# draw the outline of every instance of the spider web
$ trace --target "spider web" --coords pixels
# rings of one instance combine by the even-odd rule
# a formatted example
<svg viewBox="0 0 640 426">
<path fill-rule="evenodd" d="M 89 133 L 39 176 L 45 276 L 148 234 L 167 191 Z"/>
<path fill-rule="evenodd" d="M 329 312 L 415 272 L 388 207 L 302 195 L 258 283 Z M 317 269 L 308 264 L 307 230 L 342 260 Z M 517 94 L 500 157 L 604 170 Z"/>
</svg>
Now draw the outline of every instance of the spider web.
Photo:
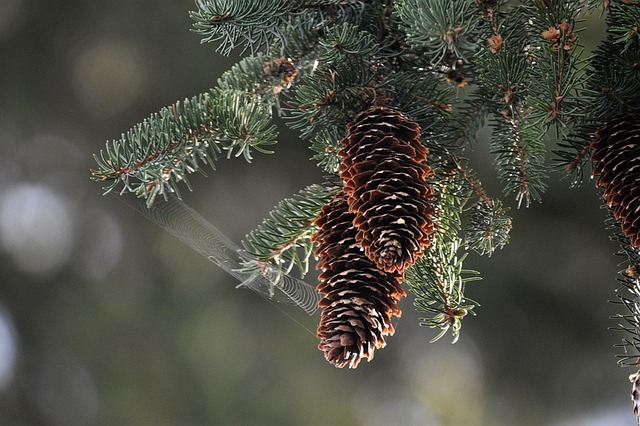
<svg viewBox="0 0 640 426">
<path fill-rule="evenodd" d="M 283 273 L 271 263 L 259 260 L 244 251 L 221 231 L 186 204 L 174 196 L 169 197 L 167 201 L 158 200 L 150 208 L 141 200 L 132 201 L 123 196 L 118 198 L 184 243 L 192 248 L 240 281 L 238 288 L 247 288 L 270 300 L 300 307 L 311 316 L 317 309 L 320 296 L 315 287 L 299 279 Z"/>
</svg>

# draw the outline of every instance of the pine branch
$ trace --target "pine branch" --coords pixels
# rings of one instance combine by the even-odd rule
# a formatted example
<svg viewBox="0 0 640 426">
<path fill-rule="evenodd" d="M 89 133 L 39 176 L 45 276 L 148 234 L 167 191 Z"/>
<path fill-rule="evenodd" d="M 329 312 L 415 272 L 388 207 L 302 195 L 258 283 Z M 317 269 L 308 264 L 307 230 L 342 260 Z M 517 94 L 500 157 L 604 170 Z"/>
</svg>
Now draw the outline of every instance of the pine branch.
<svg viewBox="0 0 640 426">
<path fill-rule="evenodd" d="M 494 135 L 491 152 L 496 155 L 495 161 L 500 179 L 505 183 L 504 194 L 516 193 L 516 197 L 519 207 L 524 200 L 525 206 L 529 207 L 531 200 L 540 201 L 542 192 L 546 189 L 547 185 L 545 181 L 547 174 L 544 162 L 545 150 L 544 144 L 541 139 L 544 133 L 540 127 L 531 122 L 531 118 L 526 112 L 521 115 L 510 107 L 507 111 L 507 115 L 514 114 L 496 122 L 494 126 Z"/>
<path fill-rule="evenodd" d="M 586 76 L 584 72 L 587 62 L 579 59 L 581 51 L 578 46 L 576 23 L 582 8 L 582 1 L 536 0 L 531 10 L 529 23 L 531 32 L 534 36 L 534 44 L 530 50 L 532 59 L 536 65 L 532 68 L 529 100 L 533 108 L 533 120 L 543 120 L 546 126 L 557 125 L 560 132 L 565 133 L 565 128 L 573 123 L 583 112 L 584 106 L 580 101 L 578 94 L 585 85 Z"/>
<path fill-rule="evenodd" d="M 415 296 L 414 304 L 417 310 L 429 316 L 421 319 L 420 325 L 441 329 L 441 333 L 433 340 L 440 339 L 450 328 L 455 342 L 459 336 L 462 318 L 471 312 L 477 303 L 464 297 L 464 284 L 479 279 L 477 272 L 463 269 L 462 263 L 467 254 L 458 257 L 458 252 L 462 245 L 462 241 L 458 235 L 461 225 L 460 215 L 465 204 L 471 195 L 460 175 L 449 172 L 437 172 L 432 184 L 436 192 L 432 202 L 436 208 L 434 237 L 428 250 L 407 272 L 405 282 Z"/>
<path fill-rule="evenodd" d="M 585 117 L 574 126 L 571 133 L 558 143 L 558 148 L 552 152 L 556 155 L 554 168 L 561 170 L 566 175 L 571 177 L 571 186 L 577 187 L 584 181 L 584 168 L 590 164 L 590 151 L 589 144 L 598 127 L 589 118 Z"/>
<path fill-rule="evenodd" d="M 287 23 L 288 16 L 300 3 L 301 1 L 277 0 L 197 0 L 196 5 L 198 10 L 189 14 L 194 22 L 194 31 L 204 37 L 202 43 L 220 42 L 217 51 L 224 55 L 228 55 L 241 43 L 253 53 L 257 53 L 261 48 L 269 46 L 276 38 L 283 39 L 283 28 Z"/>
<path fill-rule="evenodd" d="M 478 133 L 485 124 L 486 118 L 489 112 L 485 100 L 472 95 L 467 101 L 461 105 L 454 106 L 453 111 L 446 134 L 450 135 L 454 146 L 459 148 L 463 148 L 477 141 Z"/>
<path fill-rule="evenodd" d="M 235 91 L 212 91 L 163 109 L 136 126 L 118 139 L 107 143 L 106 148 L 94 156 L 99 168 L 91 170 L 92 179 L 105 183 L 105 191 L 133 192 L 139 197 L 144 197 L 150 206 L 157 196 L 171 192 L 180 193 L 177 183 L 183 181 L 190 190 L 187 174 L 197 171 L 201 172 L 200 163 L 211 166 L 222 151 L 226 151 L 228 157 L 242 155 L 249 162 L 252 157 L 252 149 L 265 153 L 269 152 L 263 147 L 276 143 L 277 134 L 269 112 L 258 99 L 248 97 L 243 93 Z"/>
<path fill-rule="evenodd" d="M 404 0 L 396 3 L 395 7 L 401 22 L 401 27 L 407 32 L 407 41 L 414 49 L 423 50 L 433 66 L 451 66 L 458 59 L 464 62 L 470 62 L 473 55 L 477 50 L 476 40 L 479 23 L 479 11 L 475 1 L 469 0 L 452 1 L 444 0 Z"/>
<path fill-rule="evenodd" d="M 608 40 L 603 42 L 596 51 L 592 61 L 594 68 L 590 81 L 590 85 L 596 96 L 590 116 L 596 118 L 606 118 L 618 115 L 629 110 L 636 110 L 640 108 L 640 99 L 635 95 L 640 89 L 640 49 L 626 49 L 621 45 L 615 44 Z"/>
<path fill-rule="evenodd" d="M 316 154 L 311 158 L 318 162 L 318 166 L 325 172 L 334 175 L 338 174 L 338 168 L 342 161 L 342 157 L 340 157 L 339 152 L 342 147 L 340 142 L 347 134 L 346 126 L 332 126 L 321 129 L 313 138 L 311 144 L 311 148 Z"/>
<path fill-rule="evenodd" d="M 610 239 L 620 244 L 620 250 L 618 254 L 626 259 L 620 264 L 623 268 L 618 279 L 621 283 L 621 287 L 615 292 L 619 303 L 624 306 L 626 312 L 615 316 L 620 322 L 612 329 L 625 332 L 625 336 L 618 347 L 623 348 L 624 354 L 618 355 L 619 363 L 624 366 L 631 365 L 639 366 L 640 354 L 640 248 L 632 246 L 627 238 L 620 232 L 615 232 Z M 619 229 L 618 223 L 610 213 L 607 222 L 610 228 Z"/>
<path fill-rule="evenodd" d="M 594 54 L 592 61 L 593 68 L 589 77 L 589 87 L 593 92 L 595 96 L 590 105 L 590 117 L 603 121 L 627 111 L 640 110 L 640 101 L 636 95 L 640 89 L 640 52 L 637 35 L 633 36 L 634 32 L 638 32 L 638 17 L 638 7 L 622 4 L 618 2 L 611 2 L 607 19 L 607 38 L 600 45 Z"/>
<path fill-rule="evenodd" d="M 419 259 L 407 272 L 405 281 L 410 287 L 415 296 L 414 304 L 418 310 L 430 316 L 420 319 L 420 325 L 432 328 L 440 328 L 441 332 L 434 338 L 432 342 L 442 337 L 450 329 L 455 342 L 459 337 L 463 318 L 469 313 L 474 314 L 473 310 L 478 303 L 464 297 L 464 287 L 466 283 L 480 279 L 475 272 L 463 269 L 462 264 L 466 255 L 456 257 L 462 241 L 456 240 L 446 244 L 434 243 L 428 254 Z M 438 269 L 432 266 L 439 265 Z"/>
<path fill-rule="evenodd" d="M 640 50 L 634 33 L 637 29 L 638 21 L 632 18 L 638 14 L 638 7 L 612 1 L 608 8 L 607 27 L 607 39 L 601 42 L 590 60 L 591 68 L 586 70 L 587 83 L 585 88 L 580 91 L 582 110 L 577 114 L 578 122 L 556 151 L 558 157 L 557 165 L 564 168 L 566 172 L 573 175 L 572 182 L 576 186 L 583 181 L 583 170 L 589 163 L 589 143 L 593 138 L 596 130 L 610 119 L 630 111 L 640 111 L 640 99 L 634 94 L 640 92 Z M 597 7 L 603 4 L 591 5 Z"/>
<path fill-rule="evenodd" d="M 286 111 L 290 119 L 287 124 L 294 129 L 301 129 L 301 137 L 306 138 L 312 135 L 319 128 L 340 125 L 346 125 L 359 112 L 363 110 L 374 101 L 377 96 L 375 89 L 370 87 L 371 75 L 369 64 L 359 59 L 354 58 L 354 60 L 337 64 L 332 68 L 319 67 L 313 74 L 307 75 L 297 84 L 289 101 L 291 106 Z"/>
<path fill-rule="evenodd" d="M 293 197 L 281 201 L 257 229 L 250 232 L 245 238 L 243 244 L 247 252 L 256 257 L 259 261 L 268 262 L 275 265 L 282 273 L 289 274 L 295 265 L 302 277 L 308 272 L 309 259 L 313 251 L 313 244 L 310 239 L 315 231 L 313 221 L 323 206 L 340 191 L 341 187 L 330 184 L 319 185 L 313 184 L 301 191 Z M 246 265 L 248 269 L 261 269 L 260 263 Z"/>
<path fill-rule="evenodd" d="M 422 130 L 423 134 L 433 132 L 439 123 L 447 119 L 452 108 L 453 96 L 452 90 L 433 74 L 422 70 L 408 70 L 390 74 L 381 85 L 390 99 L 391 105 L 405 112 L 411 119 L 419 124 Z M 441 143 L 446 144 L 445 139 L 441 138 Z"/>
<path fill-rule="evenodd" d="M 632 48 L 637 48 L 640 43 L 640 7 L 638 2 L 624 1 L 612 1 L 609 6 L 608 35 L 613 43 L 624 46 L 623 51 Z"/>
<path fill-rule="evenodd" d="M 512 225 L 512 218 L 506 215 L 508 208 L 503 207 L 501 201 L 489 197 L 480 182 L 466 164 L 460 159 L 450 157 L 448 163 L 448 174 L 455 174 L 456 183 L 461 186 L 458 192 L 458 197 L 462 200 L 468 200 L 458 208 L 462 211 L 465 203 L 473 198 L 477 199 L 473 206 L 465 209 L 467 213 L 466 222 L 464 229 L 465 250 L 471 249 L 482 255 L 492 255 L 496 248 L 503 248 L 509 241 L 509 235 Z M 449 229 L 454 232 L 446 236 L 449 241 L 457 240 L 460 227 L 460 216 L 455 216 L 456 221 L 447 221 L 441 224 L 441 228 Z"/>
<path fill-rule="evenodd" d="M 106 191 L 133 192 L 151 205 L 158 195 L 178 192 L 180 180 L 190 189 L 188 175 L 214 163 L 223 154 L 251 159 L 254 152 L 265 152 L 278 136 L 271 118 L 274 108 L 304 139 L 309 137 L 314 159 L 325 172 L 335 175 L 340 170 L 350 194 L 337 213 L 326 206 L 343 186 L 330 183 L 310 186 L 278 204 L 261 226 L 247 235 L 244 244 L 251 255 L 242 272 L 252 278 L 264 273 L 275 284 L 295 267 L 304 276 L 314 247 L 311 237 L 318 228 L 312 223 L 322 209 L 328 216 L 339 216 L 349 237 L 334 235 L 333 225 L 322 224 L 320 256 L 323 270 L 325 303 L 331 307 L 321 328 L 322 349 L 338 364 L 355 366 L 368 348 L 381 347 L 393 328 L 389 319 L 400 311 L 385 302 L 405 295 L 399 281 L 407 266 L 405 282 L 415 295 L 415 307 L 426 314 L 420 324 L 442 329 L 436 340 L 450 329 L 457 340 L 462 320 L 477 304 L 464 296 L 464 285 L 479 277 L 461 266 L 469 250 L 490 255 L 508 242 L 511 220 L 501 202 L 489 197 L 461 156 L 467 145 L 473 143 L 488 114 L 493 114 L 491 150 L 506 193 L 515 193 L 518 203 L 539 199 L 546 186 L 545 136 L 553 125 L 560 140 L 559 158 L 579 178 L 593 151 L 589 144 L 598 128 L 615 116 L 640 111 L 640 9 L 637 2 L 591 0 L 608 10 L 608 35 L 587 66 L 579 57 L 576 26 L 585 1 L 532 0 L 529 5 L 507 6 L 503 0 L 398 0 L 394 2 L 347 0 L 196 0 L 197 11 L 191 13 L 195 31 L 226 55 L 239 46 L 252 54 L 223 75 L 213 90 L 162 109 L 117 139 L 97 155 L 93 179 L 103 183 Z M 627 260 L 619 300 L 629 311 L 619 316 L 620 328 L 628 332 L 622 363 L 637 364 L 640 353 L 640 251 L 621 234 L 617 236 Z M 631 206 L 617 212 L 635 231 L 635 187 L 624 197 L 616 186 L 616 196 Z M 340 144 L 357 115 L 362 121 L 350 142 L 348 166 L 341 168 Z M 390 263 L 385 260 L 400 246 L 397 227 L 402 226 L 411 262 Z M 371 287 L 371 265 L 395 273 Z M 625 165 L 614 172 L 616 178 L 628 175 L 637 156 L 625 153 Z M 330 266 L 334 249 L 341 251 L 343 276 Z M 346 311 L 349 318 L 383 318 L 361 326 L 342 317 Z M 454 94 L 453 86 L 471 87 L 472 93 Z M 372 293 L 371 298 L 363 311 L 361 296 Z M 360 330 L 379 330 L 363 339 Z M 414 202 L 414 192 L 425 196 L 422 203 Z M 406 191 L 409 180 L 420 190 Z M 372 254 L 382 241 L 385 249 Z M 371 189 L 374 172 L 378 187 Z M 274 52 L 277 56 L 266 56 L 258 52 Z M 355 332 L 344 334 L 343 325 Z M 352 284 L 360 286 L 354 296 Z"/>
<path fill-rule="evenodd" d="M 262 55 L 257 55 L 253 57 L 248 57 L 243 59 L 220 77 L 217 82 L 217 87 L 223 91 L 234 90 L 243 92 L 252 97 L 261 99 L 267 107 L 279 106 L 279 96 L 281 92 L 289 88 L 296 78 L 298 71 L 293 61 L 283 58 L 274 58 Z"/>
<path fill-rule="evenodd" d="M 478 57 L 476 63 L 478 70 L 479 95 L 487 99 L 495 114 L 491 152 L 496 155 L 495 161 L 499 177 L 505 184 L 504 194 L 515 193 L 519 205 L 524 201 L 527 207 L 532 200 L 539 200 L 546 187 L 545 149 L 543 139 L 546 130 L 543 123 L 534 116 L 528 99 L 531 89 L 530 70 L 531 64 L 526 53 L 530 41 L 526 28 L 526 16 L 524 10 L 516 7 L 511 9 L 504 19 L 508 25 L 498 25 L 500 44 L 486 46 Z"/>
<path fill-rule="evenodd" d="M 506 215 L 508 208 L 503 207 L 502 203 L 498 200 L 491 199 L 489 203 L 482 201 L 478 202 L 471 210 L 465 229 L 465 244 L 468 249 L 474 250 L 481 255 L 487 255 L 491 256 L 495 250 L 503 248 L 509 241 L 509 235 L 512 225 L 512 218 Z"/>
<path fill-rule="evenodd" d="M 260 51 L 285 53 L 296 49 L 287 46 L 293 33 L 304 27 L 311 30 L 305 34 L 298 31 L 298 41 L 303 40 L 310 41 L 308 36 L 317 37 L 325 27 L 347 23 L 357 25 L 367 18 L 369 6 L 366 1 L 352 0 L 274 0 L 196 0 L 197 11 L 190 12 L 195 32 L 202 36 L 202 43 L 220 42 L 217 51 L 224 55 L 228 55 L 241 44 L 243 51 L 249 49 L 252 55 Z M 302 59 L 299 55 L 287 56 L 296 59 Z M 308 49 L 301 49 L 301 53 Z"/>
<path fill-rule="evenodd" d="M 105 183 L 104 192 L 118 191 L 135 193 L 139 197 L 144 197 L 150 206 L 158 195 L 166 196 L 167 192 L 179 193 L 178 182 L 184 182 L 191 191 L 188 174 L 198 171 L 205 174 L 200 165 L 208 165 L 213 168 L 219 154 L 226 151 L 228 157 L 242 155 L 249 162 L 252 158 L 252 150 L 269 154 L 265 147 L 276 143 L 277 134 L 275 126 L 271 122 L 271 106 L 279 107 L 279 95 L 292 84 L 296 76 L 296 68 L 291 61 L 259 55 L 244 59 L 222 75 L 218 82 L 218 88 L 162 109 L 131 129 L 119 139 L 108 142 L 105 149 L 95 156 L 99 168 L 91 170 L 93 180 Z"/>
<path fill-rule="evenodd" d="M 353 25 L 349 23 L 343 23 L 329 28 L 319 42 L 322 49 L 319 56 L 319 61 L 324 64 L 337 63 L 353 57 L 361 57 L 365 60 L 376 54 L 379 48 L 370 32 L 360 30 L 358 26 Z"/>
</svg>

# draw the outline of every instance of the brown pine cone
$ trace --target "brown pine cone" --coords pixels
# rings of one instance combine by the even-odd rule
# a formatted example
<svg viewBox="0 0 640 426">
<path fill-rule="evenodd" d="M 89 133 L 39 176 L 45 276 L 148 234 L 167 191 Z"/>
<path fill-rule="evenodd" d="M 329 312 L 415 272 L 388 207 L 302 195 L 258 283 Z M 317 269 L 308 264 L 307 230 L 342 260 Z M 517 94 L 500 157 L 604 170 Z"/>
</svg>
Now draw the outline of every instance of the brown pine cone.
<svg viewBox="0 0 640 426">
<path fill-rule="evenodd" d="M 613 212 L 614 217 L 620 221 L 622 232 L 629 238 L 631 245 L 640 247 L 640 113 L 626 115 L 612 119 L 600 128 L 590 146 L 592 151 L 593 175 L 599 177 L 595 185 L 604 187 L 603 197 Z"/>
<path fill-rule="evenodd" d="M 428 151 L 419 140 L 420 134 L 419 126 L 400 113 L 385 107 L 373 107 L 358 115 L 348 126 L 348 135 L 342 142 L 343 148 L 340 153 L 343 159 L 340 171 L 345 184 L 345 192 L 348 196 L 349 210 L 355 214 L 354 222 L 358 230 L 356 239 L 363 247 L 367 256 L 386 272 L 395 272 L 402 274 L 423 252 L 423 248 L 430 244 L 429 237 L 433 229 L 431 217 L 435 212 L 429 201 L 434 192 L 425 181 L 426 177 L 434 172 L 424 163 Z"/>
<path fill-rule="evenodd" d="M 354 369 L 364 357 L 369 361 L 373 359 L 374 351 L 386 345 L 385 336 L 394 334 L 394 329 L 391 320 L 393 316 L 400 317 L 401 313 L 396 302 L 406 294 L 400 285 L 398 275 L 387 273 L 377 268 L 375 264 L 365 256 L 355 238 L 357 231 L 353 223 L 354 215 L 349 212 L 345 193 L 340 193 L 324 207 L 315 222 L 318 228 L 313 240 L 318 244 L 315 254 L 319 257 L 318 268 L 322 270 L 318 290 L 325 297 L 318 303 L 323 310 L 317 334 L 320 339 L 319 347 L 329 362 L 340 368 L 347 366 Z"/>
</svg>

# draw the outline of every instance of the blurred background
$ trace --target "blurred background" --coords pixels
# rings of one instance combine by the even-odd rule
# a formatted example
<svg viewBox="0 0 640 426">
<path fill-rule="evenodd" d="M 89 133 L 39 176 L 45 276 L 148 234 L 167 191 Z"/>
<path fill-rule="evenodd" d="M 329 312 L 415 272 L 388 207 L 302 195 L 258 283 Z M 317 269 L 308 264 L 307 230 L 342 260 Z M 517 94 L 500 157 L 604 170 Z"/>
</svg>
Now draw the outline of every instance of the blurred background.
<svg viewBox="0 0 640 426">
<path fill-rule="evenodd" d="M 88 180 L 93 156 L 110 140 L 162 107 L 208 89 L 238 58 L 222 58 L 190 32 L 192 1 L 156 0 L 152 1 L 0 0 L 0 325 L 0 425 L 232 425 L 635 425 L 629 398 L 629 370 L 615 365 L 621 333 L 609 331 L 622 308 L 607 302 L 615 297 L 618 258 L 604 226 L 605 215 L 592 181 L 575 190 L 554 174 L 543 203 L 518 210 L 510 197 L 514 224 L 510 245 L 490 258 L 469 257 L 467 265 L 481 271 L 484 280 L 470 284 L 466 294 L 480 303 L 476 317 L 466 317 L 459 342 L 451 346 L 449 336 L 431 345 L 435 331 L 419 327 L 410 297 L 402 302 L 404 313 L 386 347 L 355 371 L 337 369 L 325 362 L 314 335 L 317 319 L 292 308 L 273 304 L 248 291 L 237 290 L 232 278 L 113 197 L 102 197 L 100 185 Z M 256 226 L 277 202 L 322 177 L 309 158 L 313 153 L 294 134 L 284 131 L 274 156 L 257 156 L 250 166 L 241 159 L 220 162 L 208 178 L 193 177 L 195 192 L 184 195 L 188 203 L 237 242 Z M 478 144 L 470 156 L 492 194 L 500 193 L 486 145 Z M 581 37 L 594 44 L 601 32 L 595 20 Z"/>
</svg>

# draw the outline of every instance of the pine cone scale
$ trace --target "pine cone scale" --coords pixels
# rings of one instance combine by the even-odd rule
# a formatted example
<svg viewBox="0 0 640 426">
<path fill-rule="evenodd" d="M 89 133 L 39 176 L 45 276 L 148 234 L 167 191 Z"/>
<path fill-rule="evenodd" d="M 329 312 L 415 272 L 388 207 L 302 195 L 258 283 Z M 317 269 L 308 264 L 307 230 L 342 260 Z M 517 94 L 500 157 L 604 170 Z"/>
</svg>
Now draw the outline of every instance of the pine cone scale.
<svg viewBox="0 0 640 426">
<path fill-rule="evenodd" d="M 354 214 L 349 211 L 346 194 L 341 193 L 324 207 L 315 222 L 318 229 L 313 238 L 318 245 L 315 253 L 319 258 L 318 267 L 322 269 L 318 291 L 324 296 L 318 304 L 323 310 L 317 334 L 320 339 L 319 349 L 323 351 L 326 359 L 337 367 L 346 367 L 355 368 L 362 359 L 372 360 L 375 350 L 386 346 L 385 337 L 394 333 L 394 328 L 391 321 L 394 316 L 400 316 L 401 312 L 397 305 L 397 301 L 406 294 L 399 284 L 399 275 L 387 273 L 379 269 L 363 252 L 360 245 L 356 240 L 357 229 L 353 223 Z"/>
<path fill-rule="evenodd" d="M 640 114 L 628 114 L 613 119 L 606 123 L 597 131 L 594 139 L 591 143 L 591 158 L 593 165 L 593 174 L 597 177 L 596 186 L 604 187 L 603 197 L 610 208 L 615 219 L 619 220 L 621 228 L 625 236 L 629 238 L 630 243 L 636 247 L 640 247 Z"/>
<path fill-rule="evenodd" d="M 383 107 L 374 107 L 358 115 L 349 126 L 349 134 L 342 142 L 343 148 L 340 154 L 344 159 L 340 172 L 345 183 L 344 190 L 348 197 L 349 210 L 355 214 L 354 223 L 358 229 L 356 239 L 363 247 L 366 255 L 376 263 L 378 267 L 389 273 L 395 272 L 402 275 L 407 267 L 411 266 L 422 253 L 422 249 L 430 243 L 429 238 L 433 225 L 430 218 L 434 212 L 429 200 L 434 191 L 424 181 L 433 171 L 425 164 L 427 149 L 419 140 L 420 132 L 419 126 L 400 113 Z"/>
</svg>

